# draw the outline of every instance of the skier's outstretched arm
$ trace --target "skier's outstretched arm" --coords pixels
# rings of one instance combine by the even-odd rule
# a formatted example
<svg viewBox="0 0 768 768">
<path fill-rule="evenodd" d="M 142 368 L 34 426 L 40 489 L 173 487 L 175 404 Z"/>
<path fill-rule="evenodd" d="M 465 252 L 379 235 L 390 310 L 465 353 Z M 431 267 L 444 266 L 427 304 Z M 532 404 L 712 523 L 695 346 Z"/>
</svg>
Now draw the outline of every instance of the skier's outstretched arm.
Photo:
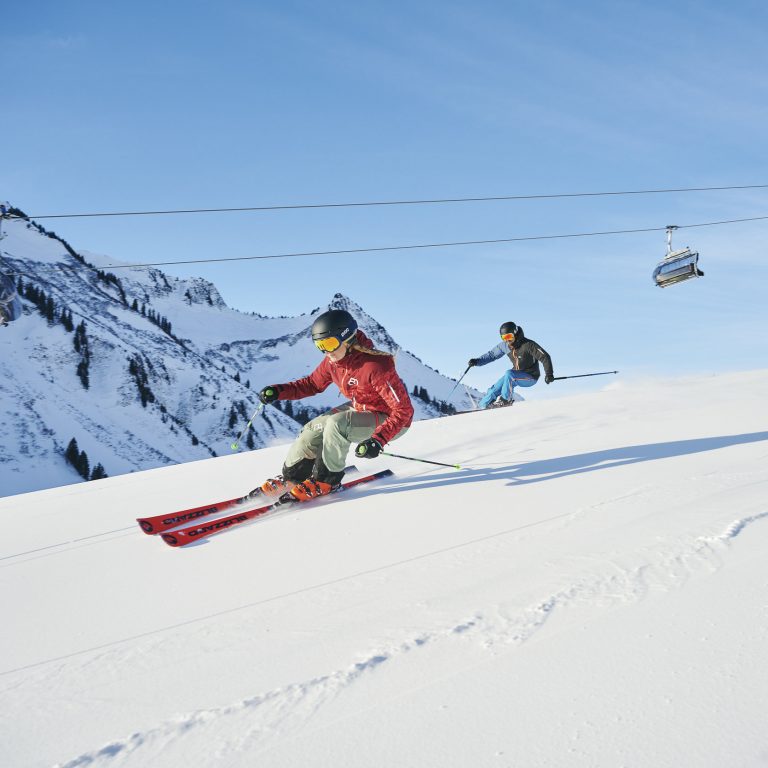
<svg viewBox="0 0 768 768">
<path fill-rule="evenodd" d="M 471 358 L 468 362 L 468 367 L 479 366 L 483 366 L 500 358 L 506 353 L 506 345 L 503 341 L 479 357 L 477 358 Z"/>
<path fill-rule="evenodd" d="M 327 359 L 324 359 L 310 375 L 288 383 L 270 385 L 262 389 L 259 396 L 263 403 L 270 403 L 276 400 L 297 400 L 317 394 L 325 390 L 332 381 L 331 375 Z"/>
</svg>

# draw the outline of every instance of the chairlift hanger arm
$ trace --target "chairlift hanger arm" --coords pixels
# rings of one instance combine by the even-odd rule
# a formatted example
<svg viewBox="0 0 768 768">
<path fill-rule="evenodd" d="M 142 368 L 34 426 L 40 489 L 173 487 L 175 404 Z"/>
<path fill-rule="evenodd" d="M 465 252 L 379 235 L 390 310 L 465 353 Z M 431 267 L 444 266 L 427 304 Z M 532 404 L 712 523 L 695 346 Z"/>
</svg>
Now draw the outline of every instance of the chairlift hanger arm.
<svg viewBox="0 0 768 768">
<path fill-rule="evenodd" d="M 679 228 L 678 225 L 669 225 L 666 227 L 667 241 L 667 255 L 672 254 L 672 247 L 671 243 L 673 231 Z"/>
</svg>

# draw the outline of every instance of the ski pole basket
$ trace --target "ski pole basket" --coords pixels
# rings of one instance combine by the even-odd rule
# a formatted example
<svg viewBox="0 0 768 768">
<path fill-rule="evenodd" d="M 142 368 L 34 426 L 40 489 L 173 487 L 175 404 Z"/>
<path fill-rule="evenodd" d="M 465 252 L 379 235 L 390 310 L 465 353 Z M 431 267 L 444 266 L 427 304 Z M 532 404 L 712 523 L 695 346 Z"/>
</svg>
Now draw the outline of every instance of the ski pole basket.
<svg viewBox="0 0 768 768">
<path fill-rule="evenodd" d="M 672 252 L 671 241 L 672 231 L 678 227 L 672 225 L 667 227 L 667 255 L 655 268 L 653 274 L 654 283 L 659 287 L 666 287 L 693 278 L 703 277 L 704 273 L 698 267 L 699 254 L 688 247 Z"/>
</svg>

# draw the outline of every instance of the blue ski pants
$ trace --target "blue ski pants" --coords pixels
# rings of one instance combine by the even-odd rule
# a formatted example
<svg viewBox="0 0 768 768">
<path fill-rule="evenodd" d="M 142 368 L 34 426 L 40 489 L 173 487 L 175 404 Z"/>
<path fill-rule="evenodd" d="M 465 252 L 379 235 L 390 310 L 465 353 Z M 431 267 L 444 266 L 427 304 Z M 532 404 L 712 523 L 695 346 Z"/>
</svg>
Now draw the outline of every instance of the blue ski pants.
<svg viewBox="0 0 768 768">
<path fill-rule="evenodd" d="M 479 408 L 487 408 L 500 396 L 506 400 L 513 400 L 513 391 L 515 387 L 530 387 L 536 384 L 537 379 L 526 373 L 510 369 L 505 372 L 491 387 L 479 403 Z"/>
</svg>

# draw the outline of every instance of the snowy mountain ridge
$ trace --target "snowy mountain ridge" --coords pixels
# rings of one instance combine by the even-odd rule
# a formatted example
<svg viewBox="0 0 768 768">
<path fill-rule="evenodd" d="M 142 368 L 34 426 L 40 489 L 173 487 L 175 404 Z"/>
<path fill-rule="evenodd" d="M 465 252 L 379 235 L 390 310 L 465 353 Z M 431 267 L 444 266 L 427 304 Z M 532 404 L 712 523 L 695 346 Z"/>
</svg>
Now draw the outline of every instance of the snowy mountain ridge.
<svg viewBox="0 0 768 768">
<path fill-rule="evenodd" d="M 214 285 L 200 278 L 178 279 L 152 267 L 120 269 L 99 266 L 114 261 L 98 254 L 82 253 L 39 225 L 19 216 L 3 221 L 2 270 L 13 273 L 21 290 L 25 315 L 0 333 L 0 496 L 75 482 L 76 478 L 118 474 L 226 454 L 258 406 L 258 388 L 308 374 L 319 360 L 307 337 L 314 318 L 329 307 L 348 309 L 379 348 L 397 353 L 398 370 L 413 397 L 417 419 L 432 418 L 447 410 L 445 401 L 455 383 L 399 348 L 386 329 L 346 295 L 337 294 L 325 305 L 297 317 L 270 318 L 229 309 Z M 320 395 L 297 403 L 265 409 L 243 439 L 242 450 L 290 441 L 307 419 L 339 401 L 339 392 L 333 386 Z M 464 390 L 457 390 L 451 404 L 459 408 L 472 406 Z"/>
</svg>

